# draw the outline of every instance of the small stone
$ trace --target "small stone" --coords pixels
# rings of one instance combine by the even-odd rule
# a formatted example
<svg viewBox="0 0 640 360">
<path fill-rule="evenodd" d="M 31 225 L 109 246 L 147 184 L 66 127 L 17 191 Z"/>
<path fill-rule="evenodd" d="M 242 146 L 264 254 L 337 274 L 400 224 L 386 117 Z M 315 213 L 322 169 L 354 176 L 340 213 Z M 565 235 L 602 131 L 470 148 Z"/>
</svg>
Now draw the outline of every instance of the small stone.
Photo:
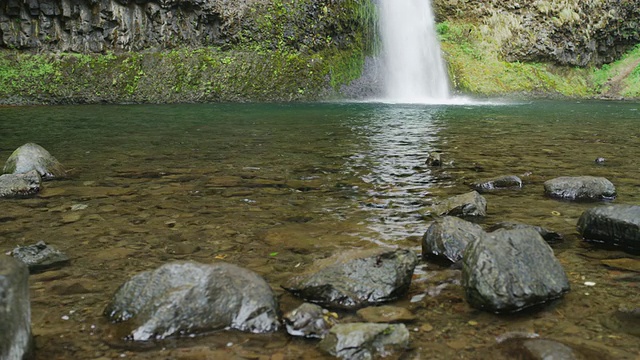
<svg viewBox="0 0 640 360">
<path fill-rule="evenodd" d="M 81 214 L 77 213 L 69 213 L 71 214 L 67 214 L 63 215 L 62 220 L 63 223 L 67 224 L 71 223 L 76 222 L 81 219 Z"/>
<path fill-rule="evenodd" d="M 435 328 L 430 324 L 425 324 L 420 327 L 420 331 L 425 332 L 430 332 Z"/>
</svg>

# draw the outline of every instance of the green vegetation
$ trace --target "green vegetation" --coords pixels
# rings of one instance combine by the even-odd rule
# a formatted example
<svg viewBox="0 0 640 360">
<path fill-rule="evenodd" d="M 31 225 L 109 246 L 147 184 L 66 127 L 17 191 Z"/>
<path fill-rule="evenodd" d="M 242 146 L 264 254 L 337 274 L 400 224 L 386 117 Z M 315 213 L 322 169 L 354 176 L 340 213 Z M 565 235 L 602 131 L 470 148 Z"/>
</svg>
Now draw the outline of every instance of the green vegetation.
<svg viewBox="0 0 640 360">
<path fill-rule="evenodd" d="M 146 102 L 156 103 L 175 102 L 267 101 L 317 100 L 337 96 L 342 85 L 350 83 L 361 75 L 365 54 L 373 51 L 376 15 L 375 6 L 370 0 L 344 0 L 331 2 L 319 7 L 313 2 L 289 0 L 275 0 L 268 2 L 257 2 L 244 19 L 236 36 L 225 47 L 179 48 L 157 52 L 142 52 L 94 54 L 32 54 L 15 50 L 0 50 L 0 101 L 11 103 Z"/>
<path fill-rule="evenodd" d="M 449 69 L 451 79 L 456 88 L 464 92 L 489 95 L 501 95 L 519 93 L 530 95 L 543 94 L 548 96 L 553 94 L 572 97 L 588 97 L 597 95 L 589 81 L 589 69 L 558 67 L 548 64 L 532 63 L 506 62 L 500 58 L 500 50 L 495 39 L 486 37 L 479 28 L 469 23 L 444 22 L 437 25 L 437 30 Z"/>
<path fill-rule="evenodd" d="M 636 98 L 640 97 L 640 45 L 638 45 L 619 60 L 613 63 L 604 65 L 593 72 L 593 77 L 597 90 L 605 96 L 615 97 L 620 96 L 630 98 Z"/>
</svg>

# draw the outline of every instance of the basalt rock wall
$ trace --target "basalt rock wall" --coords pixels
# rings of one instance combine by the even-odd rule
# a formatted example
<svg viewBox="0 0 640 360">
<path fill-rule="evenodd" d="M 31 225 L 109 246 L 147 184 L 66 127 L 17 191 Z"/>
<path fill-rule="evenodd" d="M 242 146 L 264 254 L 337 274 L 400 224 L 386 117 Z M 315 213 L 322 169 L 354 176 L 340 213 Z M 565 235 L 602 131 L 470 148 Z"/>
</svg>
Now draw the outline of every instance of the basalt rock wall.
<svg viewBox="0 0 640 360">
<path fill-rule="evenodd" d="M 476 30 L 482 32 L 484 36 L 494 39 L 500 44 L 502 58 L 507 61 L 536 62 L 546 62 L 569 66 L 580 66 L 599 65 L 617 60 L 621 55 L 640 42 L 640 3 L 636 0 L 522 0 L 514 1 L 492 0 L 433 0 L 439 21 L 453 19 L 479 24 Z"/>
<path fill-rule="evenodd" d="M 288 48 L 298 51 L 316 51 L 330 47 L 344 48 L 352 47 L 357 33 L 362 27 L 357 8 L 370 1 L 350 0 L 112 0 L 2 0 L 0 4 L 0 48 L 61 52 L 93 53 L 149 50 L 154 51 L 179 47 L 225 46 L 230 47 L 237 45 L 248 47 L 252 44 L 274 49 Z"/>
</svg>

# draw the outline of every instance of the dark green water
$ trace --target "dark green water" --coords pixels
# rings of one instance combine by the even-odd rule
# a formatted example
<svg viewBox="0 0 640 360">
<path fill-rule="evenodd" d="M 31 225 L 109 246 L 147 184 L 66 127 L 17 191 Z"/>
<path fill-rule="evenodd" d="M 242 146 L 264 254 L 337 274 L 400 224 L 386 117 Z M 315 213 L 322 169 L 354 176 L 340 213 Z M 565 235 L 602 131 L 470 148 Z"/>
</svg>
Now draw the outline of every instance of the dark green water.
<svg viewBox="0 0 640 360">
<path fill-rule="evenodd" d="M 555 201 L 544 197 L 542 183 L 556 176 L 572 175 L 606 176 L 617 186 L 619 204 L 640 204 L 640 104 L 607 102 L 537 102 L 495 105 L 415 106 L 377 104 L 213 105 L 148 105 L 0 108 L 0 158 L 3 162 L 17 146 L 34 141 L 47 149 L 71 171 L 70 179 L 46 182 L 40 195 L 33 199 L 0 201 L 0 252 L 44 240 L 72 256 L 71 266 L 32 276 L 32 321 L 39 359 L 142 358 L 204 359 L 208 358 L 287 359 L 322 357 L 312 341 L 291 339 L 285 334 L 255 335 L 227 332 L 139 347 L 119 342 L 100 314 L 112 293 L 127 277 L 175 259 L 213 262 L 217 258 L 250 268 L 264 276 L 279 293 L 283 312 L 292 309 L 300 302 L 279 290 L 279 285 L 315 260 L 346 249 L 385 246 L 420 248 L 420 238 L 429 224 L 417 212 L 437 200 L 469 191 L 468 182 L 500 175 L 520 175 L 526 184 L 522 191 L 486 195 L 489 215 L 481 224 L 512 220 L 548 227 L 565 235 L 565 242 L 553 246 L 571 281 L 573 290 L 563 299 L 536 313 L 505 317 L 482 313 L 468 307 L 456 280 L 460 273 L 423 263 L 406 300 L 395 304 L 410 308 L 419 318 L 408 326 L 414 330 L 410 358 L 487 358 L 496 345 L 496 337 L 508 332 L 524 332 L 600 350 L 612 358 L 632 358 L 639 353 L 638 338 L 607 321 L 619 307 L 640 307 L 638 279 L 633 272 L 603 266 L 601 259 L 638 258 L 616 251 L 596 249 L 581 241 L 575 231 L 576 220 L 584 210 L 595 205 Z M 442 151 L 443 169 L 430 169 L 423 164 L 431 151 Z M 341 314 L 347 322 L 357 320 L 356 314 Z M 421 301 L 409 302 L 411 296 L 427 294 Z M 604 165 L 594 164 L 597 157 L 607 158 Z M 593 288 L 584 286 L 585 280 L 597 283 Z"/>
</svg>

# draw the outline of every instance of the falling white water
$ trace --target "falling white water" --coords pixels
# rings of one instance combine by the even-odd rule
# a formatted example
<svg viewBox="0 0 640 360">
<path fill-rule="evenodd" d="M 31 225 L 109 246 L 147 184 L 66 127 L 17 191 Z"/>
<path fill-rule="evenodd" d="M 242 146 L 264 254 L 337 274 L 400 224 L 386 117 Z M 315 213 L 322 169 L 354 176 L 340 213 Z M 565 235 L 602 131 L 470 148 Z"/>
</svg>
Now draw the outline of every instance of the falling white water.
<svg viewBox="0 0 640 360">
<path fill-rule="evenodd" d="M 384 56 L 386 101 L 401 103 L 439 103 L 446 102 L 450 99 L 448 74 L 441 56 L 440 46 L 435 32 L 435 22 L 430 0 L 380 0 L 380 31 Z"/>
</svg>

